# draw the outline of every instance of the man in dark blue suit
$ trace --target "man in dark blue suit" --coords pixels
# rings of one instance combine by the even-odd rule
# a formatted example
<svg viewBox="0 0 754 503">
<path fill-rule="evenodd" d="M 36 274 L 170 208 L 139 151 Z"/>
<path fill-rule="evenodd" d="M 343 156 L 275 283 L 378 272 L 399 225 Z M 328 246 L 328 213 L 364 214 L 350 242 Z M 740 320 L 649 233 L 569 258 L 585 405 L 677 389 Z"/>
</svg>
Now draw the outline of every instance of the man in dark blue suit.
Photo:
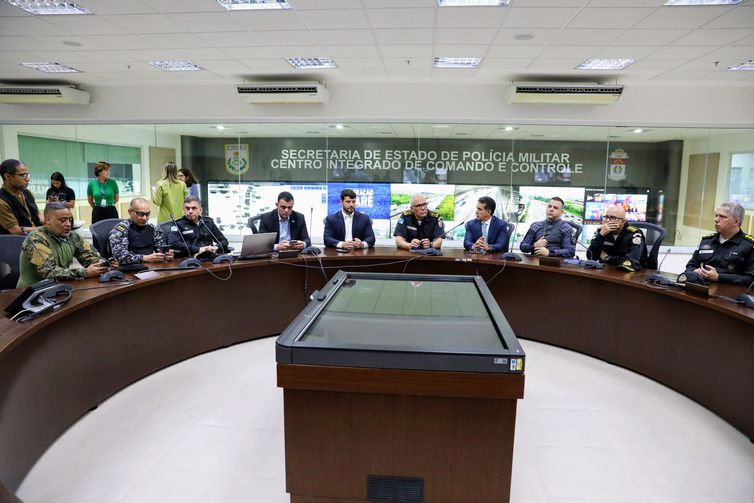
<svg viewBox="0 0 754 503">
<path fill-rule="evenodd" d="M 475 212 L 476 218 L 470 221 L 465 225 L 466 233 L 464 241 L 464 248 L 476 252 L 504 252 L 508 250 L 508 241 L 509 239 L 506 222 L 493 214 L 496 207 L 495 201 L 491 198 L 487 196 L 479 197 Z"/>
<path fill-rule="evenodd" d="M 344 189 L 340 196 L 342 210 L 328 216 L 325 221 L 324 238 L 324 246 L 344 250 L 348 250 L 372 247 L 375 242 L 375 236 L 373 231 L 371 219 L 365 214 L 355 210 L 357 195 L 352 189 Z"/>
<path fill-rule="evenodd" d="M 304 215 L 298 212 L 293 211 L 294 203 L 293 195 L 289 192 L 283 191 L 278 196 L 275 209 L 268 213 L 263 214 L 260 220 L 259 233 L 276 232 L 276 241 L 275 250 L 283 251 L 295 249 L 301 250 L 311 244 L 305 221 Z"/>
</svg>

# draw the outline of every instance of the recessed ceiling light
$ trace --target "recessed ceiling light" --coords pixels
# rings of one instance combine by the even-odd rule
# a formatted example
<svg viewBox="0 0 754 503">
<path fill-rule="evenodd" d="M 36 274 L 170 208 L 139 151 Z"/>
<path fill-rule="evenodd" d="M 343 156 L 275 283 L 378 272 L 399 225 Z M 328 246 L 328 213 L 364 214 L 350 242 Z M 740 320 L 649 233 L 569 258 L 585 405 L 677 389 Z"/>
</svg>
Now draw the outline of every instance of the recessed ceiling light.
<svg viewBox="0 0 754 503">
<path fill-rule="evenodd" d="M 82 73 L 80 70 L 67 66 L 56 63 L 46 62 L 42 62 L 40 63 L 21 63 L 21 65 L 30 68 L 43 72 L 48 73 Z"/>
<path fill-rule="evenodd" d="M 726 69 L 728 71 L 750 71 L 754 70 L 754 60 L 749 60 L 745 62 L 738 65 L 731 66 Z"/>
<path fill-rule="evenodd" d="M 340 130 L 345 128 L 344 127 L 342 124 L 337 124 L 336 123 L 335 128 Z"/>
<path fill-rule="evenodd" d="M 640 133 L 644 132 L 644 130 L 639 128 L 637 128 L 632 131 L 632 132 L 637 134 Z"/>
<path fill-rule="evenodd" d="M 742 2 L 742 0 L 668 0 L 662 5 L 667 6 L 693 6 L 716 5 L 736 5 Z"/>
<path fill-rule="evenodd" d="M 284 0 L 217 0 L 217 3 L 228 10 L 270 10 L 291 9 L 290 5 Z"/>
<path fill-rule="evenodd" d="M 432 127 L 436 129 L 446 129 L 450 127 L 449 125 L 433 125 Z"/>
<path fill-rule="evenodd" d="M 635 62 L 635 59 L 625 59 L 618 58 L 614 59 L 589 59 L 575 68 L 579 70 L 618 70 L 623 69 Z"/>
<path fill-rule="evenodd" d="M 512 131 L 515 129 L 511 126 L 507 126 L 503 129 L 506 131 Z"/>
<path fill-rule="evenodd" d="M 222 125 L 219 125 L 215 126 L 215 129 L 220 130 L 225 130 L 226 128 L 226 127 Z"/>
<path fill-rule="evenodd" d="M 435 57 L 433 67 L 436 68 L 478 68 L 481 58 L 457 57 Z"/>
<path fill-rule="evenodd" d="M 193 64 L 189 61 L 153 61 L 149 63 L 158 68 L 162 69 L 166 71 L 202 71 L 205 69 Z"/>
<path fill-rule="evenodd" d="M 307 58 L 299 57 L 294 58 L 287 58 L 288 63 L 292 65 L 293 67 L 298 69 L 307 68 L 321 68 L 325 69 L 330 68 L 337 68 L 337 66 L 332 58 L 316 57 Z"/>
<path fill-rule="evenodd" d="M 438 0 L 438 6 L 443 7 L 470 6 L 507 6 L 510 2 L 510 0 Z"/>
<path fill-rule="evenodd" d="M 33 14 L 44 15 L 87 14 L 92 14 L 89 10 L 72 2 L 63 2 L 44 0 L 3 0 L 6 2 Z"/>
</svg>

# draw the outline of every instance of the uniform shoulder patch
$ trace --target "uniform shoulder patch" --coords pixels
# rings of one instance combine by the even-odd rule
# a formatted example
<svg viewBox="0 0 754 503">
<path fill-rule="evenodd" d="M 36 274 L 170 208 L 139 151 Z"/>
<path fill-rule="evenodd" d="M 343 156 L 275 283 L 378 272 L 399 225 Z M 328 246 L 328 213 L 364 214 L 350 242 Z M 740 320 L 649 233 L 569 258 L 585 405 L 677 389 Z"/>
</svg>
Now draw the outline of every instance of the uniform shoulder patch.
<svg viewBox="0 0 754 503">
<path fill-rule="evenodd" d="M 626 227 L 627 230 L 631 232 L 635 232 L 639 229 L 630 225 Z"/>
<path fill-rule="evenodd" d="M 438 218 L 440 217 L 440 213 L 438 211 L 434 210 L 432 211 L 430 211 L 429 214 L 430 216 Z"/>
<path fill-rule="evenodd" d="M 703 239 L 708 238 L 712 238 L 716 236 L 718 234 L 716 233 L 711 233 L 706 235 L 705 235 L 701 238 Z"/>
<path fill-rule="evenodd" d="M 754 242 L 754 236 L 753 236 L 749 234 L 745 234 L 744 237 L 746 239 L 752 242 Z"/>
<path fill-rule="evenodd" d="M 408 216 L 412 214 L 412 211 L 411 210 L 407 210 L 403 212 L 404 217 L 405 216 Z"/>
<path fill-rule="evenodd" d="M 122 222 L 120 223 L 119 223 L 114 226 L 114 230 L 118 230 L 117 231 L 122 233 L 127 231 L 127 229 L 126 225 Z"/>
</svg>

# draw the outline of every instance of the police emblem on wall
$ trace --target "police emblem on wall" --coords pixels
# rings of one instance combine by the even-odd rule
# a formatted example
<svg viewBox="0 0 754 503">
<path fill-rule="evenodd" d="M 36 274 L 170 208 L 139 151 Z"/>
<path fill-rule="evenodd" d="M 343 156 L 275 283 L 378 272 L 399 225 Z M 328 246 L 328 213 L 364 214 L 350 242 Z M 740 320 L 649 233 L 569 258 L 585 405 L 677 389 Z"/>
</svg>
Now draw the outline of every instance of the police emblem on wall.
<svg viewBox="0 0 754 503">
<path fill-rule="evenodd" d="M 625 180 L 627 176 L 627 160 L 629 156 L 623 149 L 619 148 L 609 154 L 609 168 L 608 177 L 610 180 L 617 181 Z"/>
<path fill-rule="evenodd" d="M 225 168 L 227 172 L 234 176 L 238 176 L 246 173 L 250 169 L 249 144 L 225 144 Z"/>
</svg>

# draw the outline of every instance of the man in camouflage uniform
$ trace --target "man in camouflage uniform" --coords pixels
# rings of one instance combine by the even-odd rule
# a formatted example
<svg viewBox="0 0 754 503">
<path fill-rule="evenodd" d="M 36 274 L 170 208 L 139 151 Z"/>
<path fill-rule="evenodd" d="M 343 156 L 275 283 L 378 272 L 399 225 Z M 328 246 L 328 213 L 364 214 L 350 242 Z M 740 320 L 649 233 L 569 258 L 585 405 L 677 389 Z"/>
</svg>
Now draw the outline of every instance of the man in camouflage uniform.
<svg viewBox="0 0 754 503">
<path fill-rule="evenodd" d="M 616 265 L 619 270 L 634 272 L 646 266 L 648 258 L 644 235 L 641 230 L 633 226 L 627 225 L 625 209 L 619 205 L 613 205 L 608 208 L 601 225 L 595 233 L 587 253 L 588 259 L 597 260 L 609 264 Z"/>
<path fill-rule="evenodd" d="M 73 221 L 71 211 L 64 202 L 53 202 L 47 204 L 44 210 L 44 226 L 30 233 L 23 243 L 20 258 L 20 274 L 17 286 L 24 287 L 45 279 L 80 279 L 99 276 L 108 269 L 108 263 L 77 234 L 71 232 Z M 74 257 L 82 267 L 71 267 Z"/>
<path fill-rule="evenodd" d="M 121 265 L 149 262 L 162 262 L 166 260 L 173 260 L 173 250 L 162 252 L 168 248 L 162 231 L 148 222 L 150 214 L 149 204 L 146 199 L 140 197 L 132 199 L 128 211 L 130 219 L 116 224 L 111 231 L 109 237 L 110 248 L 113 256 Z"/>
<path fill-rule="evenodd" d="M 685 272 L 679 276 L 678 281 L 700 282 L 704 281 L 721 282 L 743 285 L 751 285 L 754 280 L 754 236 L 742 232 L 741 225 L 745 212 L 743 206 L 735 202 L 731 201 L 722 204 L 715 212 L 715 228 L 716 232 L 703 237 L 698 248 L 692 256 L 691 260 L 687 263 Z"/>
<path fill-rule="evenodd" d="M 404 212 L 399 219 L 394 232 L 395 239 L 397 247 L 405 249 L 420 248 L 426 249 L 431 247 L 437 249 L 441 249 L 444 230 L 442 219 L 437 211 L 428 211 L 427 199 L 421 194 L 416 194 L 411 199 L 411 209 Z"/>
</svg>

